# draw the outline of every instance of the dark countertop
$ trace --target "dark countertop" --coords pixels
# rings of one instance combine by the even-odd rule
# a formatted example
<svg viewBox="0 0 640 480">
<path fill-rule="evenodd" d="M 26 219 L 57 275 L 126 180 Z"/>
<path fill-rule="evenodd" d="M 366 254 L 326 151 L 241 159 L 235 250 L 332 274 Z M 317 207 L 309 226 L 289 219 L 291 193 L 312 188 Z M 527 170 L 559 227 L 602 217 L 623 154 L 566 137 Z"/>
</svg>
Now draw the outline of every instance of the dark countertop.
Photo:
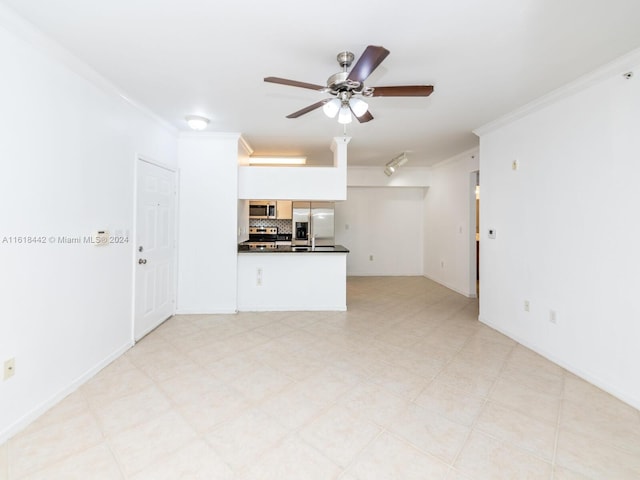
<svg viewBox="0 0 640 480">
<path fill-rule="evenodd" d="M 309 247 L 281 245 L 273 249 L 254 249 L 250 250 L 248 245 L 244 244 L 238 244 L 238 253 L 313 253 L 349 253 L 349 250 L 345 247 L 341 245 L 329 246 L 317 246 L 314 251 Z"/>
</svg>

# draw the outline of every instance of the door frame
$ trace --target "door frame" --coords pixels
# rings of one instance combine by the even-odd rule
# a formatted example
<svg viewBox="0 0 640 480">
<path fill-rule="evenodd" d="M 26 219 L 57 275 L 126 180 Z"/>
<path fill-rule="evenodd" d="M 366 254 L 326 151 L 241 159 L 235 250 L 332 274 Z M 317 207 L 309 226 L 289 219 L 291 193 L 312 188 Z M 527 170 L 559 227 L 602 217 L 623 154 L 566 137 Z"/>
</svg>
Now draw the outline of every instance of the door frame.
<svg viewBox="0 0 640 480">
<path fill-rule="evenodd" d="M 476 240 L 476 229 L 479 226 L 477 221 L 478 215 L 478 203 L 476 200 L 476 185 L 479 185 L 480 169 L 470 172 L 469 177 L 469 270 L 469 290 L 471 298 L 479 297 L 478 287 L 479 283 L 478 278 L 478 268 L 479 252 L 477 249 L 478 243 Z"/>
<path fill-rule="evenodd" d="M 174 270 L 173 289 L 174 304 L 172 316 L 175 315 L 177 303 L 178 281 L 178 227 L 179 223 L 178 219 L 179 205 L 179 171 L 178 169 L 159 162 L 145 155 L 140 154 L 136 154 L 134 166 L 133 191 L 133 219 L 131 255 L 132 274 L 131 272 L 132 290 L 131 319 L 131 327 L 130 332 L 132 344 L 136 344 L 135 333 L 137 288 L 136 275 L 139 270 L 136 266 L 138 231 L 138 197 L 139 163 L 143 162 L 161 168 L 170 172 L 174 177 L 175 200 L 174 231 L 174 252 L 172 261 Z"/>
</svg>

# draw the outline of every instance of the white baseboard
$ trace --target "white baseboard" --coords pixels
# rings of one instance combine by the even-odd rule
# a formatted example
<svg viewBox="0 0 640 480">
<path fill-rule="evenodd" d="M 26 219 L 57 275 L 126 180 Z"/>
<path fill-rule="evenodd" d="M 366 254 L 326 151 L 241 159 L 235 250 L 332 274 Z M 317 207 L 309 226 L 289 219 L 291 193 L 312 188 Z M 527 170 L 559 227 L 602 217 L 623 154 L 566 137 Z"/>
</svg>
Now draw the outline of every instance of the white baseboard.
<svg viewBox="0 0 640 480">
<path fill-rule="evenodd" d="M 209 315 L 220 314 L 234 314 L 238 313 L 238 310 L 234 308 L 222 308 L 218 309 L 202 308 L 180 308 L 176 310 L 175 315 L 196 315 L 205 314 Z"/>
<path fill-rule="evenodd" d="M 442 281 L 427 274 L 422 275 L 426 278 L 446 287 L 468 298 L 477 298 L 477 296 L 476 292 L 468 293 L 470 292 L 463 291 L 456 287 L 456 286 L 448 284 L 447 283 Z"/>
<path fill-rule="evenodd" d="M 310 305 L 303 306 L 280 305 L 248 305 L 246 306 L 239 306 L 239 312 L 254 312 L 285 311 L 289 312 L 293 311 L 308 312 L 324 312 L 343 311 L 347 311 L 347 305 L 322 305 L 318 306 Z"/>
<path fill-rule="evenodd" d="M 634 408 L 640 410 L 640 399 L 632 397 L 621 391 L 607 382 L 587 372 L 582 369 L 560 359 L 554 355 L 530 343 L 526 340 L 516 335 L 505 329 L 499 327 L 483 317 L 477 319 L 484 324 L 505 335 L 568 371 L 608 393 Z"/>
<path fill-rule="evenodd" d="M 133 342 L 128 342 L 119 348 L 96 365 L 89 369 L 78 378 L 20 418 L 0 433 L 0 445 L 21 431 L 47 411 L 73 392 L 103 369 L 133 346 Z"/>
</svg>

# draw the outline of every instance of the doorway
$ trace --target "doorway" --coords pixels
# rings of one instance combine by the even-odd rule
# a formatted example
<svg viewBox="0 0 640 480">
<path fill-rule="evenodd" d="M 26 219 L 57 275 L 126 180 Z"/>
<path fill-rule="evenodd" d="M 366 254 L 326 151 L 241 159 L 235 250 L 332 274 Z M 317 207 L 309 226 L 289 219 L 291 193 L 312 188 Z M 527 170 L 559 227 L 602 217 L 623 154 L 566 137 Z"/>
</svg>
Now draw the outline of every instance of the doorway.
<svg viewBox="0 0 640 480">
<path fill-rule="evenodd" d="M 139 158 L 136 167 L 136 213 L 135 274 L 134 317 L 133 334 L 136 342 L 175 313 L 176 290 L 175 282 L 176 248 L 176 229 L 175 225 L 176 213 L 176 172 Z"/>
</svg>

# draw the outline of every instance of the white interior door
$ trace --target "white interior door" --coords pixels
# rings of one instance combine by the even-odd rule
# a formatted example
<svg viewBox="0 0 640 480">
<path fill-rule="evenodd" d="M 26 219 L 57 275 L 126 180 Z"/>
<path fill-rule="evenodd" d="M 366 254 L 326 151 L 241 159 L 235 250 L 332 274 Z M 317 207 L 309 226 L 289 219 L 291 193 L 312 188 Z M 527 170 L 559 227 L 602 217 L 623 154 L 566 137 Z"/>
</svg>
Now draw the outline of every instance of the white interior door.
<svg viewBox="0 0 640 480">
<path fill-rule="evenodd" d="M 176 196 L 175 185 L 175 172 L 138 159 L 137 168 L 137 203 L 135 273 L 135 304 L 134 337 L 137 341 L 175 313 L 175 263 L 176 258 L 175 225 Z"/>
</svg>

